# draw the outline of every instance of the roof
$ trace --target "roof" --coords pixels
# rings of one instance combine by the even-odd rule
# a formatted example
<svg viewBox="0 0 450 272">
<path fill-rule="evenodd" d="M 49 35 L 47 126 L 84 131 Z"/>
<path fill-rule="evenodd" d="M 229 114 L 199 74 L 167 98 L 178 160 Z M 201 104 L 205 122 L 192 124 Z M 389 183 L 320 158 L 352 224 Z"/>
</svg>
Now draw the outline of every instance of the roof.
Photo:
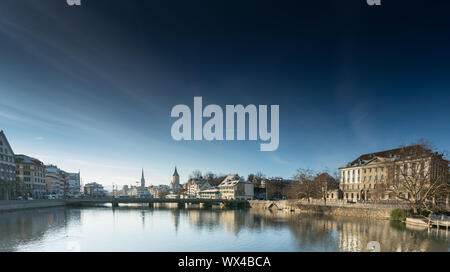
<svg viewBox="0 0 450 272">
<path fill-rule="evenodd" d="M 176 166 L 174 172 L 173 176 L 178 177 L 179 177 L 179 175 L 177 171 L 177 170 Z"/>
<path fill-rule="evenodd" d="M 356 159 L 345 166 L 340 168 L 344 168 L 354 166 L 365 165 L 377 158 L 392 158 L 404 154 L 402 155 L 408 154 L 408 153 L 417 151 L 419 149 L 424 150 L 424 147 L 420 145 L 412 145 L 410 146 L 402 147 L 383 151 L 372 153 L 363 154 Z"/>
<path fill-rule="evenodd" d="M 238 183 L 243 183 L 254 184 L 252 183 L 244 180 L 240 178 L 241 177 L 237 174 L 229 174 L 219 185 L 219 187 L 224 186 L 233 186 L 237 184 Z"/>
<path fill-rule="evenodd" d="M 6 144 L 12 152 L 13 154 L 11 155 L 14 155 L 13 149 L 12 149 L 6 136 L 7 135 L 5 135 L 3 130 L 1 130 L 0 133 L 0 137 L 4 138 L 4 139 L 6 143 Z"/>
<path fill-rule="evenodd" d="M 199 193 L 205 193 L 211 192 L 215 193 L 220 191 L 216 188 L 211 188 L 213 189 L 207 189 L 199 191 Z"/>
<path fill-rule="evenodd" d="M 40 160 L 21 154 L 17 155 L 15 155 L 15 159 L 16 163 L 20 163 L 33 164 L 40 166 L 44 166 L 42 162 Z"/>
</svg>

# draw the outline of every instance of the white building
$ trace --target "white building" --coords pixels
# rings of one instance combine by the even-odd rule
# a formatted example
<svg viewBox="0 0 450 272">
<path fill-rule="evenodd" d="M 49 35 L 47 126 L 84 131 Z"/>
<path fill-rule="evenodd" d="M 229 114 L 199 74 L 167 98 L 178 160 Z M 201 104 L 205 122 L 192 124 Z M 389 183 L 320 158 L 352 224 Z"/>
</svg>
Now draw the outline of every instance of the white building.
<svg viewBox="0 0 450 272">
<path fill-rule="evenodd" d="M 17 190 L 16 185 L 16 171 L 15 166 L 14 153 L 3 131 L 0 131 L 0 199 L 7 200 L 11 197 L 15 195 Z"/>
<path fill-rule="evenodd" d="M 220 192 L 220 197 L 223 199 L 240 199 L 249 200 L 253 199 L 254 195 L 254 184 L 248 181 L 241 179 L 237 173 L 229 175 L 219 184 L 218 188 Z"/>
<path fill-rule="evenodd" d="M 42 199 L 47 194 L 46 181 L 45 179 L 46 175 L 45 167 L 43 163 L 39 160 L 25 155 L 15 155 L 16 171 L 16 179 L 18 183 L 20 190 L 20 194 L 25 197 L 32 197 L 36 199 Z"/>
<path fill-rule="evenodd" d="M 220 199 L 220 193 L 219 189 L 218 189 L 214 187 L 210 187 L 212 188 L 205 189 L 198 192 L 197 197 L 201 199 Z"/>
<path fill-rule="evenodd" d="M 208 182 L 204 180 L 191 178 L 192 179 L 189 179 L 186 185 L 186 194 L 188 198 L 197 198 L 200 196 L 198 195 L 200 191 L 209 189 L 213 189 L 213 185 L 212 187 Z"/>
</svg>

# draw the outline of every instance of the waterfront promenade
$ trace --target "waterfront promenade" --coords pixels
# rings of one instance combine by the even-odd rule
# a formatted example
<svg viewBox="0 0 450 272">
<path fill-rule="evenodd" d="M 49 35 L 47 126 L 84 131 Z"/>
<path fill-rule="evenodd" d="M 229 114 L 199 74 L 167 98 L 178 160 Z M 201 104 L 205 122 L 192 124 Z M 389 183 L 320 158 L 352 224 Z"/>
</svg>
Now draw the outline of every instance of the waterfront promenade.
<svg viewBox="0 0 450 272">
<path fill-rule="evenodd" d="M 65 206 L 66 204 L 64 200 L 4 200 L 0 201 L 0 212 L 7 211 L 22 210 L 40 208 L 45 208 L 56 207 Z"/>
</svg>

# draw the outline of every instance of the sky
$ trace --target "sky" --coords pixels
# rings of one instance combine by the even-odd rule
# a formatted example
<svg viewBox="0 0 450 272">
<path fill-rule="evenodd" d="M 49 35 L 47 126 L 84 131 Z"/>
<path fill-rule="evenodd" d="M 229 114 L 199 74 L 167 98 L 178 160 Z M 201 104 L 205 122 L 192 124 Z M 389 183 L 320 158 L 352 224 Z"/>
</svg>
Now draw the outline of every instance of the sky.
<svg viewBox="0 0 450 272">
<path fill-rule="evenodd" d="M 98 182 L 109 188 L 113 185 L 136 184 L 144 168 L 147 184 L 169 184 L 175 165 L 184 183 L 193 170 L 210 171 L 219 174 L 237 173 L 242 176 L 260 171 L 269 176 L 292 177 L 297 168 L 310 168 L 316 171 L 333 171 L 362 154 L 394 148 L 423 139 L 430 141 L 440 150 L 449 150 L 450 82 L 450 4 L 445 0 L 425 1 L 382 1 L 382 6 L 370 6 L 363 0 L 333 1 L 252 1 L 207 1 L 81 0 L 81 6 L 68 6 L 65 0 L 1 0 L 0 5 L 0 129 L 4 131 L 15 153 L 29 155 L 70 172 L 81 172 L 83 183 Z M 175 119 L 170 117 L 171 107 L 184 103 L 192 108 L 194 96 L 202 96 L 204 105 L 217 104 L 224 109 L 227 104 L 280 105 L 280 142 L 277 151 L 263 152 L 259 150 L 260 141 L 173 141 L 170 131 Z"/>
</svg>

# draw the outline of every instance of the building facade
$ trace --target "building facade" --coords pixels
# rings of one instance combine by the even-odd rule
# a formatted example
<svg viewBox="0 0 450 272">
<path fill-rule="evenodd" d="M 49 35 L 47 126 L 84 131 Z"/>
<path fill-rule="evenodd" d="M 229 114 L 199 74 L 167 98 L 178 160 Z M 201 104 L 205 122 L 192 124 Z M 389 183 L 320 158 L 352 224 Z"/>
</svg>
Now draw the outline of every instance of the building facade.
<svg viewBox="0 0 450 272">
<path fill-rule="evenodd" d="M 197 193 L 197 197 L 200 199 L 220 199 L 220 193 L 219 189 L 212 187 L 210 188 L 201 190 Z"/>
<path fill-rule="evenodd" d="M 220 198 L 225 199 L 231 199 L 252 200 L 254 197 L 254 184 L 248 181 L 242 180 L 238 174 L 230 174 L 219 184 L 218 188 L 220 193 Z"/>
<path fill-rule="evenodd" d="M 85 184 L 84 189 L 84 195 L 89 197 L 94 198 L 104 197 L 106 194 L 103 185 L 100 184 L 95 182 L 93 182 L 91 183 Z"/>
<path fill-rule="evenodd" d="M 78 197 L 81 193 L 81 181 L 80 172 L 76 173 L 67 173 L 68 177 L 67 191 L 66 195 L 69 197 Z"/>
<path fill-rule="evenodd" d="M 386 200 L 395 200 L 394 194 L 390 193 L 385 190 L 379 190 L 380 186 L 385 187 L 388 181 L 397 180 L 405 177 L 416 169 L 420 169 L 423 173 L 427 173 L 428 178 L 440 178 L 445 179 L 445 176 L 448 171 L 448 161 L 439 156 L 434 153 L 426 153 L 420 154 L 420 146 L 416 145 L 362 155 L 355 160 L 340 168 L 340 188 L 343 194 L 343 198 L 349 201 Z M 408 156 L 407 154 L 415 152 L 417 156 Z M 405 198 L 409 197 L 405 191 Z"/>
<path fill-rule="evenodd" d="M 186 192 L 185 192 L 188 198 L 198 198 L 199 196 L 199 192 L 203 190 L 213 189 L 213 185 L 212 187 L 207 181 L 199 179 L 192 178 L 188 180 L 188 181 L 186 184 Z"/>
<path fill-rule="evenodd" d="M 21 196 L 26 197 L 31 197 L 35 199 L 43 199 L 47 193 L 46 180 L 46 169 L 44 165 L 40 160 L 24 155 L 15 155 L 16 171 L 16 180 L 20 189 Z"/>
<path fill-rule="evenodd" d="M 58 166 L 52 165 L 47 165 L 46 168 L 46 173 L 45 177 L 47 190 L 47 194 L 57 198 L 63 198 L 66 192 L 66 186 L 68 178 L 68 174 L 57 167 Z"/>
<path fill-rule="evenodd" d="M 15 164 L 14 153 L 2 129 L 0 132 L 0 200 L 7 200 L 16 197 L 18 193 L 18 187 L 16 181 L 16 171 Z"/>
</svg>

